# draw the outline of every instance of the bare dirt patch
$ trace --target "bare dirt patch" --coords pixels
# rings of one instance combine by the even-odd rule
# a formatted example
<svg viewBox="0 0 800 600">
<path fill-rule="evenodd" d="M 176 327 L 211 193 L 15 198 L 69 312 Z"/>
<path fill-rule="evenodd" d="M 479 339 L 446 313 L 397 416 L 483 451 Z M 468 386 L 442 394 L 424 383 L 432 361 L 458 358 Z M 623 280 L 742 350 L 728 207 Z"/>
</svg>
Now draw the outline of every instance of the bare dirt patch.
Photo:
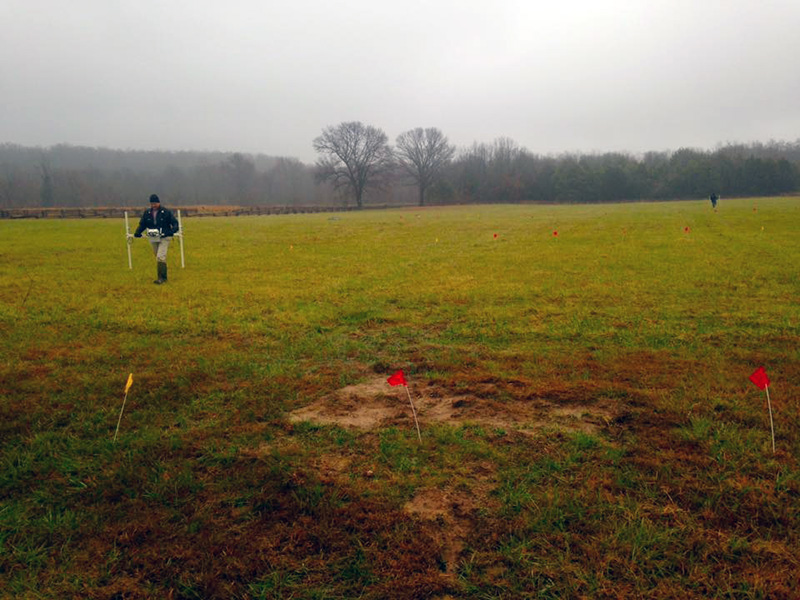
<svg viewBox="0 0 800 600">
<path fill-rule="evenodd" d="M 442 556 L 445 563 L 445 571 L 449 574 L 454 574 L 459 556 L 464 547 L 464 541 L 472 526 L 471 524 L 475 513 L 479 508 L 478 499 L 474 493 L 462 492 L 432 488 L 426 488 L 418 491 L 412 499 L 403 506 L 403 511 L 408 514 L 424 520 L 434 521 L 439 525 L 438 532 L 443 551 Z"/>
<path fill-rule="evenodd" d="M 617 403 L 609 399 L 601 399 L 593 402 L 581 397 L 579 402 L 571 403 L 561 395 L 557 398 L 501 399 L 494 389 L 476 389 L 474 393 L 456 394 L 437 386 L 412 386 L 410 390 L 421 426 L 437 423 L 460 425 L 468 423 L 503 429 L 510 429 L 531 434 L 550 428 L 591 433 L 608 424 L 621 413 Z M 401 387 L 391 387 L 383 376 L 357 385 L 347 386 L 319 399 L 315 402 L 290 413 L 289 418 L 292 422 L 309 421 L 321 424 L 331 424 L 363 430 L 372 430 L 385 427 L 413 425 L 413 416 L 406 391 Z"/>
<path fill-rule="evenodd" d="M 519 385 L 519 397 L 512 396 L 495 383 L 475 382 L 467 391 L 454 393 L 441 384 L 411 385 L 409 389 L 424 437 L 426 427 L 436 424 L 462 425 L 469 424 L 532 435 L 551 430 L 591 433 L 609 425 L 623 413 L 618 401 L 606 398 L 593 399 L 586 389 L 577 389 L 573 395 L 564 389 L 555 390 L 550 396 L 538 396 L 524 385 Z M 473 531 L 481 509 L 493 504 L 490 493 L 497 484 L 493 464 L 481 463 L 459 486 L 423 487 L 401 509 L 411 517 L 433 525 L 428 529 L 441 549 L 442 568 L 448 576 L 453 576 L 469 535 Z M 307 406 L 294 411 L 288 416 L 291 422 L 307 421 L 369 431 L 395 426 L 414 430 L 413 417 L 407 392 L 403 387 L 391 387 L 382 375 L 360 384 L 341 388 Z M 369 480 L 373 471 L 352 456 L 325 454 L 312 461 L 311 465 L 319 474 L 322 481 L 334 483 L 353 477 Z"/>
</svg>

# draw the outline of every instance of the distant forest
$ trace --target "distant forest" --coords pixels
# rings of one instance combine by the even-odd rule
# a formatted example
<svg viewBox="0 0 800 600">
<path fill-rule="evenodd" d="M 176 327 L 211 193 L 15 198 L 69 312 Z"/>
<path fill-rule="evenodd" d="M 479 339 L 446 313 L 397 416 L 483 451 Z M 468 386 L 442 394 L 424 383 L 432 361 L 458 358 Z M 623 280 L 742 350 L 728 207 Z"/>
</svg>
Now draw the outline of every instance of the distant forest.
<svg viewBox="0 0 800 600">
<path fill-rule="evenodd" d="M 503 137 L 490 144 L 483 143 L 460 149 L 430 189 L 428 204 L 545 202 L 566 203 L 705 198 L 713 191 L 723 197 L 787 194 L 800 190 L 800 141 L 727 145 L 712 151 L 691 149 L 635 155 L 623 153 L 539 155 L 517 145 L 514 141 Z M 220 205 L 318 205 L 341 205 L 351 200 L 346 196 L 338 195 L 330 185 L 316 183 L 315 167 L 292 158 L 237 153 L 197 152 L 133 151 L 59 145 L 47 148 L 2 144 L 0 148 L 0 208 L 51 207 L 110 207 L 143 205 L 151 193 L 157 193 L 169 206 Z M 398 172 L 365 198 L 365 204 L 415 204 L 417 191 Z"/>
</svg>

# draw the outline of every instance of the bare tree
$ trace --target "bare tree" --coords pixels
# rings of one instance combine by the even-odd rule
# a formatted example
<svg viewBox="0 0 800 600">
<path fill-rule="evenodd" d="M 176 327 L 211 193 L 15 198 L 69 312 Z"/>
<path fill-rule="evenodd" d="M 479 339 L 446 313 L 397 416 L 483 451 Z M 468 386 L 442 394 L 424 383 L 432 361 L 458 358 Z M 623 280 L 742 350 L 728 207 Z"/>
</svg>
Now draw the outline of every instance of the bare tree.
<svg viewBox="0 0 800 600">
<path fill-rule="evenodd" d="M 221 164 L 222 170 L 226 175 L 231 184 L 233 192 L 233 196 L 238 203 L 243 204 L 253 204 L 253 187 L 256 176 L 256 170 L 255 165 L 252 159 L 240 153 L 235 153 Z"/>
<path fill-rule="evenodd" d="M 14 207 L 18 205 L 23 205 L 25 191 L 25 179 L 22 171 L 13 168 L 9 165 L 4 165 L 3 171 L 3 175 L 0 175 L 0 207 Z"/>
<path fill-rule="evenodd" d="M 49 159 L 43 155 L 39 163 L 39 167 L 41 172 L 40 202 L 42 207 L 49 207 L 54 206 L 55 198 L 53 175 Z"/>
<path fill-rule="evenodd" d="M 400 165 L 413 180 L 418 187 L 419 193 L 419 205 L 424 206 L 426 192 L 439 176 L 444 167 L 450 162 L 455 153 L 455 147 L 449 143 L 447 137 L 437 128 L 417 128 L 405 132 L 399 135 L 396 141 L 397 147 L 396 156 Z"/>
<path fill-rule="evenodd" d="M 321 135 L 313 140 L 313 148 L 322 155 L 316 162 L 316 181 L 330 181 L 336 189 L 343 188 L 349 189 L 355 198 L 358 208 L 363 208 L 363 193 L 368 186 L 381 183 L 381 178 L 391 170 L 393 155 L 386 134 L 380 129 L 357 122 L 344 122 L 336 126 L 326 127 Z"/>
<path fill-rule="evenodd" d="M 313 193 L 308 190 L 313 184 L 310 169 L 298 159 L 294 158 L 279 157 L 274 165 L 266 174 L 269 182 L 270 198 L 282 204 L 289 204 L 296 205 L 302 203 L 304 199 L 310 197 Z"/>
</svg>

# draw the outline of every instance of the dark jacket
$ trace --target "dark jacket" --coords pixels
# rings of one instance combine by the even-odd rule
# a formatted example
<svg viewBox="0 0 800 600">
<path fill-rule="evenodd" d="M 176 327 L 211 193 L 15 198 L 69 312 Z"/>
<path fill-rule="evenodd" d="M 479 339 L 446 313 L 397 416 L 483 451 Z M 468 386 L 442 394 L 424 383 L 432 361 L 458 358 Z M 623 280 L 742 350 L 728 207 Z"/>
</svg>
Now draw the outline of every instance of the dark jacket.
<svg viewBox="0 0 800 600">
<path fill-rule="evenodd" d="M 161 237 L 171 237 L 179 231 L 179 226 L 177 221 L 170 210 L 160 206 L 155 221 L 152 216 L 152 209 L 146 209 L 143 214 L 134 235 L 138 237 L 146 229 L 158 229 L 161 233 Z"/>
</svg>

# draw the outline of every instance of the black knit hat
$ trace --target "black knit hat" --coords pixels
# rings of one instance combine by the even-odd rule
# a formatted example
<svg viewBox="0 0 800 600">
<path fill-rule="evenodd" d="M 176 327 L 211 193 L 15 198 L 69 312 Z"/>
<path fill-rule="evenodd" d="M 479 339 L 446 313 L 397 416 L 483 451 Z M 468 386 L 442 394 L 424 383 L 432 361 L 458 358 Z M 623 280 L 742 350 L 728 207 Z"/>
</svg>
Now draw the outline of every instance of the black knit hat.
<svg viewBox="0 0 800 600">
<path fill-rule="evenodd" d="M 160 203 L 160 199 L 159 198 L 156 194 L 152 194 L 149 199 L 149 202 L 154 203 Z"/>
</svg>

